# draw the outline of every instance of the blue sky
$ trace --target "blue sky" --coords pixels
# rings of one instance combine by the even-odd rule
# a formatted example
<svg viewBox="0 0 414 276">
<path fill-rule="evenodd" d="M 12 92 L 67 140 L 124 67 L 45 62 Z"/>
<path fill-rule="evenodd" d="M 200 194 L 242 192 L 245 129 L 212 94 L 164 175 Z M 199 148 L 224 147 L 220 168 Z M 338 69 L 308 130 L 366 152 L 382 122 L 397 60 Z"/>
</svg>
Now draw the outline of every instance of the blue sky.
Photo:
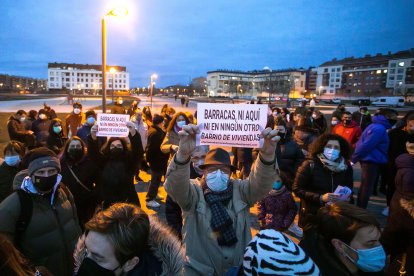
<svg viewBox="0 0 414 276">
<path fill-rule="evenodd" d="M 124 0 L 130 11 L 128 17 L 121 20 L 113 18 L 108 19 L 108 44 L 107 60 L 108 64 L 124 65 L 130 73 L 130 86 L 147 86 L 152 72 L 159 75 L 158 86 L 177 84 L 187 84 L 192 77 L 205 76 L 207 71 L 218 69 L 256 70 L 267 66 L 273 69 L 316 66 L 335 57 L 360 56 L 414 48 L 414 0 L 368 0 L 358 1 L 316 0 L 312 1 L 298 0 L 217 0 L 201 1 L 179 0 Z M 101 64 L 101 17 L 117 1 L 101 0 L 1 0 L 0 35 L 0 73 L 41 78 L 47 78 L 47 62 L 60 62 L 94 64 Z"/>
</svg>

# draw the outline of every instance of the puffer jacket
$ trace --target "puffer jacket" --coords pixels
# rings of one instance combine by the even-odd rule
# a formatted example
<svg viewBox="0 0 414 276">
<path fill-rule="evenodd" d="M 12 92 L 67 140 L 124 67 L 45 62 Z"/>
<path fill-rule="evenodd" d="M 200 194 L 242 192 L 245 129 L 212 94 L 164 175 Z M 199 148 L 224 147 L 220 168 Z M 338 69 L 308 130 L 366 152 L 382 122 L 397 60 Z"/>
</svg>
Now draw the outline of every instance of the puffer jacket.
<svg viewBox="0 0 414 276">
<path fill-rule="evenodd" d="M 180 242 L 170 229 L 153 217 L 149 217 L 150 223 L 150 230 L 148 243 L 149 247 L 149 252 L 146 252 L 139 261 L 138 265 L 128 272 L 127 276 L 150 275 L 182 275 L 182 270 L 185 263 L 185 256 L 183 248 Z M 75 272 L 77 272 L 84 258 L 85 249 L 84 242 L 85 236 L 82 236 L 78 243 L 74 252 L 75 268 Z"/>
<path fill-rule="evenodd" d="M 389 253 L 393 257 L 403 253 L 407 253 L 407 276 L 414 272 L 414 181 L 414 155 L 408 154 L 406 153 L 401 155 L 396 159 L 397 173 L 395 180 L 396 188 L 390 206 L 390 212 L 388 217 L 388 221 L 381 238 L 381 241 L 387 253 Z"/>
<path fill-rule="evenodd" d="M 387 129 L 391 128 L 391 126 L 387 119 L 382 115 L 377 115 L 372 118 L 372 123 L 365 129 L 356 145 L 355 150 L 352 156 L 352 162 L 356 163 L 359 161 L 364 162 L 368 162 L 378 164 L 383 164 L 387 163 L 388 152 L 389 144 L 389 138 L 387 134 Z"/>
<path fill-rule="evenodd" d="M 353 171 L 352 166 L 348 165 L 346 170 L 338 173 L 333 172 L 324 166 L 318 158 L 314 158 L 313 160 L 306 160 L 299 169 L 296 175 L 293 186 L 293 193 L 301 199 L 300 203 L 299 218 L 299 226 L 304 227 L 324 204 L 320 200 L 320 196 L 326 193 L 333 193 L 339 185 L 346 186 L 352 190 L 353 190 Z"/>
<path fill-rule="evenodd" d="M 73 268 L 72 257 L 72 253 L 77 240 L 81 233 L 72 195 L 68 190 L 64 191 L 62 187 L 59 187 L 54 194 L 54 199 L 52 205 L 50 196 L 43 196 L 36 194 L 30 194 L 33 204 L 33 211 L 31 220 L 21 238 L 21 251 L 29 260 L 34 266 L 44 266 L 54 275 L 72 275 Z M 0 232 L 7 235 L 12 240 L 14 240 L 16 231 L 16 225 L 21 209 L 18 193 L 13 193 L 4 200 L 0 205 Z"/>
</svg>

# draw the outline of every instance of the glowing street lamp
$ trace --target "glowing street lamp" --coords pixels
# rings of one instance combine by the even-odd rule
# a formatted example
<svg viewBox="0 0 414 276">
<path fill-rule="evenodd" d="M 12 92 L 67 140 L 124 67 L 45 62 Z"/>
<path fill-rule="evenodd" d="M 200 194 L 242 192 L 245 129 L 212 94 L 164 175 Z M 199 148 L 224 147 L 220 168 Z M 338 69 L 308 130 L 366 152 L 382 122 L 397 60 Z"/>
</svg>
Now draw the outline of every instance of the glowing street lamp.
<svg viewBox="0 0 414 276">
<path fill-rule="evenodd" d="M 155 81 L 158 77 L 157 74 L 152 74 L 150 78 L 150 92 L 151 98 L 150 97 L 151 106 L 151 110 L 153 106 L 153 89 L 155 82 Z"/>
<path fill-rule="evenodd" d="M 117 6 L 102 17 L 102 103 L 103 113 L 106 113 L 106 17 L 109 16 L 115 16 L 119 17 L 128 15 L 128 10 L 123 6 Z"/>
</svg>

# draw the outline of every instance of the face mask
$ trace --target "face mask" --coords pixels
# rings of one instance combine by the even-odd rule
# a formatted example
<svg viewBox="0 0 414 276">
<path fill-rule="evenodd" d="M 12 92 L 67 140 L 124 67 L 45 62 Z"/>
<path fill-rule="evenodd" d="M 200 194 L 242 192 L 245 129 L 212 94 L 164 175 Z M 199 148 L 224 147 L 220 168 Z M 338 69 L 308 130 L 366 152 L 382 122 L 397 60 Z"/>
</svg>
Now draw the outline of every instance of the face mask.
<svg viewBox="0 0 414 276">
<path fill-rule="evenodd" d="M 181 128 L 185 125 L 186 125 L 186 121 L 179 121 L 178 123 L 177 121 L 177 125 L 180 129 Z"/>
<path fill-rule="evenodd" d="M 24 122 L 26 119 L 26 117 L 20 117 L 19 121 L 20 119 L 20 122 Z"/>
<path fill-rule="evenodd" d="M 326 158 L 331 161 L 333 161 L 337 159 L 338 159 L 339 155 L 340 155 L 340 151 L 335 149 L 325 148 L 324 147 L 324 151 L 323 153 Z"/>
<path fill-rule="evenodd" d="M 384 249 L 381 245 L 373 248 L 367 249 L 358 249 L 356 250 L 349 246 L 345 244 L 348 248 L 354 251 L 358 255 L 358 259 L 356 262 L 348 255 L 346 255 L 348 259 L 352 262 L 357 265 L 358 268 L 365 272 L 378 272 L 382 270 L 385 266 L 386 256 Z"/>
<path fill-rule="evenodd" d="M 276 111 L 272 113 L 274 114 L 272 115 L 277 116 L 278 114 L 278 112 Z"/>
<path fill-rule="evenodd" d="M 93 117 L 88 117 L 87 120 L 87 124 L 90 125 L 94 125 L 95 121 L 95 118 Z"/>
<path fill-rule="evenodd" d="M 366 110 L 365 115 L 369 115 L 370 114 L 368 110 L 367 112 Z"/>
<path fill-rule="evenodd" d="M 55 174 L 55 175 L 44 177 L 38 176 L 34 176 L 34 185 L 39 192 L 43 192 L 46 193 L 50 192 L 53 188 L 57 181 L 58 174 Z"/>
<path fill-rule="evenodd" d="M 69 149 L 68 152 L 69 155 L 72 160 L 78 160 L 82 158 L 83 156 L 83 150 L 81 149 L 75 148 L 71 148 L 73 149 Z"/>
<path fill-rule="evenodd" d="M 78 114 L 82 111 L 78 108 L 75 108 L 74 110 L 74 114 Z"/>
<path fill-rule="evenodd" d="M 57 134 L 58 134 L 62 131 L 62 127 L 60 126 L 53 126 L 53 131 Z"/>
<path fill-rule="evenodd" d="M 5 156 L 4 160 L 5 162 L 8 166 L 13 166 L 17 165 L 20 161 L 20 156 L 18 155 L 15 155 L 11 156 Z"/>
<path fill-rule="evenodd" d="M 46 114 L 40 114 L 39 117 L 42 121 L 43 120 L 47 119 L 47 118 Z"/>
<path fill-rule="evenodd" d="M 121 148 L 116 148 L 118 147 L 110 149 L 110 152 L 111 156 L 115 157 L 119 157 L 123 152 L 123 149 Z"/>
<path fill-rule="evenodd" d="M 338 121 L 331 121 L 331 125 L 334 126 L 338 124 Z"/>
<path fill-rule="evenodd" d="M 116 275 L 115 272 L 119 267 L 119 266 L 116 268 L 112 270 L 107 269 L 100 266 L 94 261 L 91 259 L 86 257 L 82 262 L 76 275 L 79 276 L 90 276 L 94 275 L 111 276 Z"/>
<path fill-rule="evenodd" d="M 317 115 L 316 114 L 312 114 L 312 118 L 315 119 L 317 118 Z"/>
<path fill-rule="evenodd" d="M 353 120 L 343 120 L 344 125 L 350 125 L 352 121 Z"/>
<path fill-rule="evenodd" d="M 224 173 L 220 170 L 215 171 L 207 174 L 206 177 L 206 183 L 209 188 L 213 191 L 215 192 L 219 192 L 223 191 L 227 188 L 227 184 L 230 176 Z"/>
<path fill-rule="evenodd" d="M 275 181 L 273 185 L 273 189 L 275 190 L 279 190 L 282 186 L 282 181 Z"/>
<path fill-rule="evenodd" d="M 341 108 L 340 109 L 341 112 L 345 112 L 345 108 L 343 107 Z"/>
<path fill-rule="evenodd" d="M 119 103 L 117 104 L 122 105 L 123 103 L 123 101 L 121 100 L 117 102 Z"/>
</svg>

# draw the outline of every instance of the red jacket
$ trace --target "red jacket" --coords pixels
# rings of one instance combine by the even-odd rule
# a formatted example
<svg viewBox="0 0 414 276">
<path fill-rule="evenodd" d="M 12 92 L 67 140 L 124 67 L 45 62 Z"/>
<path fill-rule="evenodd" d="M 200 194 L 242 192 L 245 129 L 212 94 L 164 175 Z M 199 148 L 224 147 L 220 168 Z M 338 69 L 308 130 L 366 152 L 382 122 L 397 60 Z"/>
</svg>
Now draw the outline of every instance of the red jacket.
<svg viewBox="0 0 414 276">
<path fill-rule="evenodd" d="M 353 120 L 349 126 L 345 126 L 341 123 L 337 125 L 332 129 L 332 133 L 340 136 L 347 140 L 350 145 L 351 145 L 352 149 L 354 149 L 357 142 L 360 138 L 362 133 L 361 129 Z"/>
</svg>

